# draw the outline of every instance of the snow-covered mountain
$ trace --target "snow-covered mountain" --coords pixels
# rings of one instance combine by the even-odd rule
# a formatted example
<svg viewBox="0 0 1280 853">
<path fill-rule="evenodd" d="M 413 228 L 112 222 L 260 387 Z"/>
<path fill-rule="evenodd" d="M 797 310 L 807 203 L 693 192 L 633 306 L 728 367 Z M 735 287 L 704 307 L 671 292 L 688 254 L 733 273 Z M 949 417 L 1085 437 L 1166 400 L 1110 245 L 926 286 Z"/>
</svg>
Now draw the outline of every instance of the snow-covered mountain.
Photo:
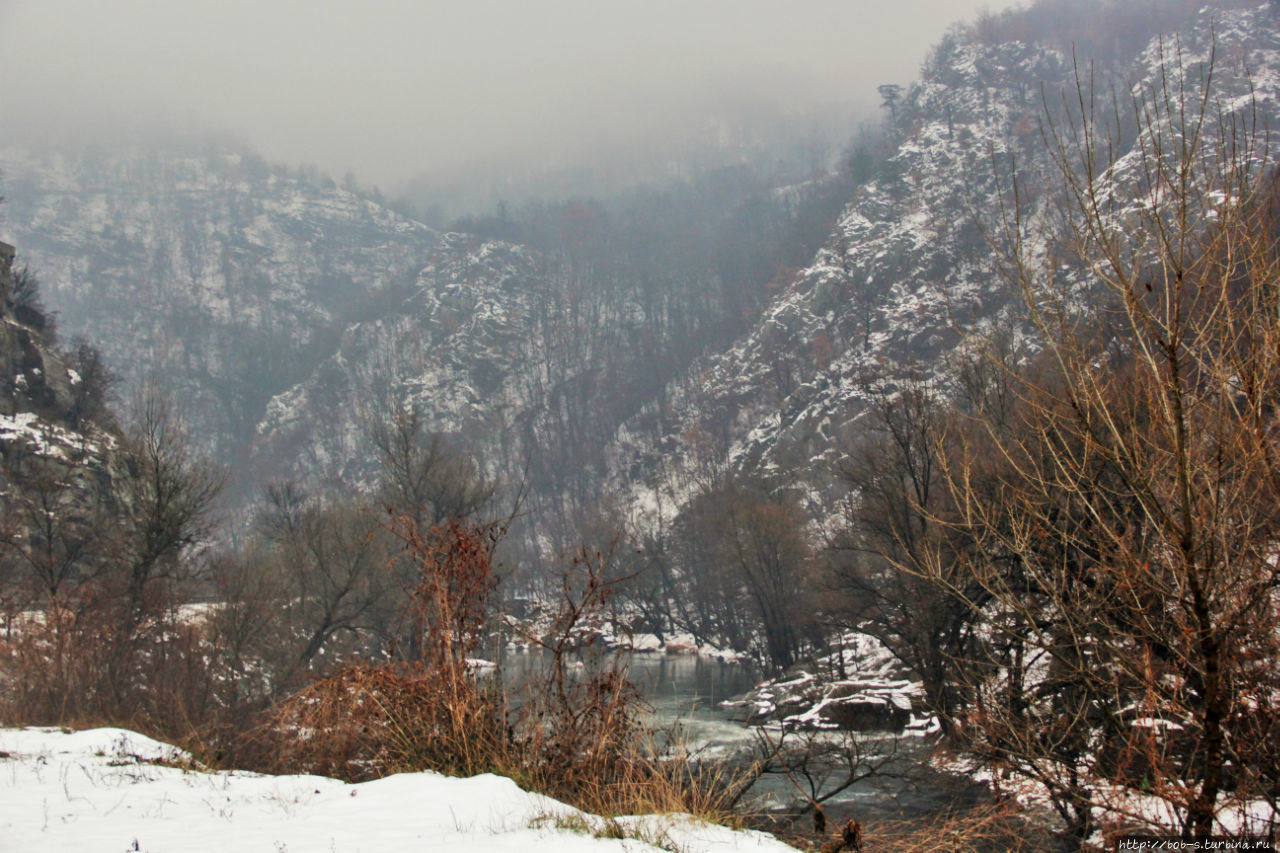
<svg viewBox="0 0 1280 853">
<path fill-rule="evenodd" d="M 620 273 L 600 273 L 613 260 L 591 246 L 593 208 L 565 209 L 561 251 L 432 230 L 310 172 L 273 169 L 242 147 L 200 139 L 165 145 L 9 147 L 0 152 L 5 194 L 3 230 L 41 273 L 46 301 L 58 311 L 64 335 L 85 334 L 130 381 L 153 373 L 176 392 L 208 446 L 252 480 L 290 475 L 311 482 L 365 483 L 371 470 L 370 421 L 405 400 L 421 405 L 431 429 L 461 434 L 490 472 L 529 478 L 535 500 L 566 516 L 610 493 L 623 495 L 641 523 L 660 506 L 668 519 L 707 466 L 799 478 L 823 501 L 834 462 L 858 424 L 867 379 L 944 360 L 960 341 L 956 325 L 1007 320 L 1009 300 L 995 273 L 983 225 L 993 222 L 1015 161 L 1029 213 L 1044 210 L 1053 179 L 1042 124 L 1090 56 L 1071 56 L 1072 33 L 1050 14 L 1068 5 L 1047 3 L 945 34 L 912 86 L 888 96 L 886 150 L 872 178 L 857 188 L 823 244 L 802 269 L 782 280 L 761 312 L 713 279 L 653 284 L 682 274 L 681 246 L 634 261 Z M 1192 14 L 1175 2 L 1149 20 L 1130 20 L 1095 39 L 1094 82 L 1100 93 L 1121 92 L 1160 73 L 1162 43 L 1189 68 L 1216 52 L 1215 87 L 1272 116 L 1280 96 L 1280 30 L 1274 6 L 1225 1 Z M 747 331 L 728 344 L 710 330 L 739 329 L 745 311 Z M 724 303 L 694 317 L 699 301 Z"/>
<path fill-rule="evenodd" d="M 5 229 L 40 276 L 44 300 L 57 311 L 64 338 L 82 334 L 98 344 L 129 387 L 153 377 L 175 394 L 205 446 L 231 467 L 242 496 L 269 477 L 296 477 L 308 485 L 364 483 L 372 465 L 369 420 L 404 402 L 421 405 L 431 430 L 463 434 L 489 470 L 540 480 L 542 493 L 575 491 L 574 503 L 604 481 L 604 449 L 620 422 L 683 364 L 669 354 L 669 341 L 696 339 L 699 323 L 672 303 L 672 292 L 597 272 L 596 259 L 460 234 L 441 235 L 307 170 L 293 172 L 268 165 L 243 148 L 210 138 L 160 144 L 11 147 L 0 152 L 7 203 L 0 211 Z M 569 205 L 556 224 L 567 232 L 591 234 L 593 208 Z M 686 285 L 698 301 L 709 302 L 697 281 Z M 607 280 L 609 289 L 594 289 L 588 281 Z M 575 464 L 563 464 L 567 448 L 575 453 Z"/>
<path fill-rule="evenodd" d="M 1005 40 L 976 30 L 955 29 L 937 45 L 916 81 L 891 104 L 893 151 L 874 180 L 859 188 L 824 246 L 763 313 L 752 330 L 727 349 L 700 361 L 619 431 L 614 449 L 618 489 L 631 491 L 633 505 L 652 520 L 657 507 L 679 506 L 709 457 L 737 470 L 801 479 L 820 497 L 831 484 L 836 462 L 866 409 L 868 383 L 938 366 L 962 342 L 961 328 L 1016 325 L 1009 289 L 999 280 L 989 238 L 1000 230 L 1000 206 L 1013 204 L 1011 173 L 1016 163 L 1020 203 L 1028 223 L 1050 213 L 1061 178 L 1051 160 L 1051 122 L 1062 120 L 1063 98 L 1075 98 L 1078 72 L 1109 110 L 1114 92 L 1123 112 L 1141 91 L 1149 91 L 1180 63 L 1193 87 L 1213 62 L 1213 95 L 1244 117 L 1256 108 L 1259 129 L 1280 117 L 1280 23 L 1275 4 L 1214 4 L 1163 32 L 1151 22 L 1141 48 L 1094 63 L 1086 56 L 1074 58 L 1059 38 Z M 1134 153 L 1121 149 L 1110 186 L 1119 226 L 1140 180 Z M 649 473 L 643 481 L 627 475 L 638 469 Z M 1029 22 L 1010 16 L 1024 31 Z"/>
<path fill-rule="evenodd" d="M 332 354 L 318 363 L 308 378 L 271 398 L 259 427 L 253 453 L 263 466 L 278 464 L 281 475 L 314 481 L 363 482 L 370 476 L 369 429 L 374 420 L 400 404 L 420 405 L 430 430 L 465 435 L 471 443 L 491 451 L 515 453 L 513 434 L 538 405 L 539 351 L 532 299 L 538 274 L 537 254 L 525 247 L 448 233 L 430 254 L 405 299 L 382 315 L 347 327 Z M 491 460 L 492 468 L 503 470 L 515 460 Z M 314 415 L 320 410 L 329 413 L 323 420 Z"/>
<path fill-rule="evenodd" d="M 83 335 L 95 342 L 130 385 L 153 376 L 177 396 L 207 447 L 228 462 L 242 456 L 268 398 L 305 378 L 314 362 L 333 350 L 343 329 L 354 320 L 378 314 L 386 304 L 395 304 L 437 237 L 435 232 L 305 171 L 274 170 L 243 148 L 207 140 L 184 140 L 165 144 L 24 146 L 0 150 L 5 189 L 4 232 L 40 276 L 43 298 L 57 313 L 64 337 Z"/>
</svg>

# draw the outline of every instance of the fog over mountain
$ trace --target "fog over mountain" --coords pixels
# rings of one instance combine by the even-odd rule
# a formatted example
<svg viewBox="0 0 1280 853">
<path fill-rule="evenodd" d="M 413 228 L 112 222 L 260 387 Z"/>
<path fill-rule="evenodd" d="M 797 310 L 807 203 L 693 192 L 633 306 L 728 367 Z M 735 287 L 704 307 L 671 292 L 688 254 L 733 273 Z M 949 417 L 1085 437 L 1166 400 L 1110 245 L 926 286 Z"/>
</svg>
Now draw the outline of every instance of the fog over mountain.
<svg viewBox="0 0 1280 853">
<path fill-rule="evenodd" d="M 829 136 L 846 132 L 831 121 L 869 115 L 877 103 L 876 84 L 912 80 L 926 48 L 950 22 L 992 5 L 978 0 L 912 0 L 887 6 L 842 0 L 779 4 L 767 0 L 597 3 L 586 0 L 444 3 L 232 0 L 173 3 L 133 0 L 104 4 L 72 0 L 5 0 L 0 3 L 0 113 L 10 134 L 15 128 L 135 132 L 149 126 L 185 125 L 241 134 L 270 160 L 317 165 L 338 177 L 351 169 L 361 180 L 390 190 L 424 173 L 432 182 L 497 170 L 561 168 L 575 160 L 643 150 L 728 125 L 756 130 L 779 121 L 814 124 L 804 131 Z M 826 127 L 813 118 L 824 110 Z"/>
</svg>

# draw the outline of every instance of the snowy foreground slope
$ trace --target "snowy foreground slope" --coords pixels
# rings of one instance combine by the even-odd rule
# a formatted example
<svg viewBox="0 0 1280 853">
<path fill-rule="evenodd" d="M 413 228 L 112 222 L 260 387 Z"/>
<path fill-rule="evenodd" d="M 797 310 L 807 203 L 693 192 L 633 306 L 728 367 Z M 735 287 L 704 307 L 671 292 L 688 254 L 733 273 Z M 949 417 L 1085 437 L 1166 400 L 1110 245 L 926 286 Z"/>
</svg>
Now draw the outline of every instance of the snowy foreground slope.
<svg viewBox="0 0 1280 853">
<path fill-rule="evenodd" d="M 787 846 L 768 835 L 703 824 L 685 816 L 653 816 L 618 819 L 624 839 L 600 838 L 607 822 L 544 796 L 524 792 L 508 779 L 491 775 L 458 780 L 432 773 L 401 774 L 357 785 L 322 777 L 197 772 L 151 762 L 185 763 L 182 751 L 126 730 L 105 728 L 67 734 L 55 729 L 0 729 L 0 851 L 290 851 L 355 851 L 512 852 L 599 853 L 661 849 L 685 851 L 789 851 Z"/>
</svg>

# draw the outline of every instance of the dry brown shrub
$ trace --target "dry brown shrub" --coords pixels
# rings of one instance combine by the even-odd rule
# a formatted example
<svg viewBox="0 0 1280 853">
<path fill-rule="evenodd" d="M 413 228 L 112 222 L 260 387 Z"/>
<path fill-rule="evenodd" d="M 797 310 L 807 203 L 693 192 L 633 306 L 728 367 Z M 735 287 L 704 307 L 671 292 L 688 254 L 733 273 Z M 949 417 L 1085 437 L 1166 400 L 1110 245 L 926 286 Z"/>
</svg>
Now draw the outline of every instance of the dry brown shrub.
<svg viewBox="0 0 1280 853">
<path fill-rule="evenodd" d="M 448 774 L 469 776 L 484 772 L 498 772 L 514 764 L 514 743 L 503 719 L 501 701 L 462 674 L 402 664 L 356 664 L 316 681 L 280 704 L 269 717 L 270 722 L 257 736 L 273 738 L 277 746 L 271 768 L 274 772 L 308 772 L 356 781 L 379 777 L 398 772 L 429 769 Z"/>
<path fill-rule="evenodd" d="M 353 665 L 318 680 L 278 705 L 263 724 L 236 745 L 238 762 L 275 772 L 312 772 L 357 781 L 405 771 L 430 770 L 458 776 L 492 772 L 512 778 L 520 785 L 604 815 L 684 811 L 717 819 L 728 819 L 738 789 L 726 775 L 700 771 L 686 756 L 658 749 L 640 722 L 641 699 L 620 658 L 598 655 L 585 670 L 573 667 L 571 657 L 582 650 L 581 624 L 609 598 L 600 558 L 585 553 L 573 562 L 562 585 L 563 596 L 550 633 L 536 643 L 549 653 L 547 671 L 510 696 L 495 681 L 483 683 L 468 661 L 492 623 L 487 603 L 494 586 L 492 556 L 497 530 L 453 524 L 424 535 L 409 521 L 397 520 L 394 526 L 416 562 L 418 581 L 410 593 L 408 614 L 417 640 L 410 659 L 395 663 Z"/>
<path fill-rule="evenodd" d="M 213 741 L 216 731 L 242 729 L 255 706 L 233 700 L 234 685 L 203 625 L 180 619 L 177 613 L 158 611 L 126 628 L 108 596 L 107 602 L 95 598 L 78 601 L 75 607 L 59 604 L 9 620 L 0 641 L 0 721 L 10 724 L 84 726 L 109 724 L 128 727 L 187 746 Z"/>
<path fill-rule="evenodd" d="M 4 639 L 0 641 L 0 671 L 4 679 L 0 712 L 6 722 L 51 725 L 91 716 L 101 697 L 102 689 L 100 673 L 104 664 L 105 627 L 92 613 L 55 605 L 43 611 L 18 614 L 7 622 Z"/>
</svg>

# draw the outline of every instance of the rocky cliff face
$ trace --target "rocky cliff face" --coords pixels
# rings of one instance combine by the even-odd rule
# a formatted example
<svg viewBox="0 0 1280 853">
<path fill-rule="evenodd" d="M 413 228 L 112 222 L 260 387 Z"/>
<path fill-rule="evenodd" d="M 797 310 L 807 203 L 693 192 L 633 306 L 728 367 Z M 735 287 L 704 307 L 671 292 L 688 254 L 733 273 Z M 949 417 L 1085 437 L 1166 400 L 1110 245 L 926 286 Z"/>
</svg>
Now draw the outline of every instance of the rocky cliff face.
<svg viewBox="0 0 1280 853">
<path fill-rule="evenodd" d="M 16 249 L 7 243 L 0 243 L 0 369 L 0 414 L 10 417 L 21 414 L 44 414 L 52 421 L 62 421 L 73 406 L 73 376 L 48 345 L 43 331 L 46 321 L 43 315 L 15 301 L 14 262 Z"/>
<path fill-rule="evenodd" d="M 381 316 L 346 327 L 332 355 L 320 361 L 306 380 L 272 398 L 258 427 L 252 453 L 258 465 L 307 482 L 363 483 L 373 475 L 368 434 L 373 423 L 401 404 L 418 405 L 424 413 L 429 431 L 464 435 L 497 470 L 515 462 L 502 456 L 504 451 L 515 454 L 513 434 L 522 421 L 535 416 L 540 400 L 532 388 L 539 363 L 531 298 L 539 272 L 536 253 L 524 247 L 450 233 L 434 248 L 405 299 Z"/>
<path fill-rule="evenodd" d="M 654 403 L 619 430 L 614 468 L 619 489 L 631 489 L 633 506 L 655 523 L 658 508 L 680 505 L 709 457 L 735 469 L 798 478 L 813 489 L 818 505 L 832 506 L 834 464 L 866 409 L 868 380 L 900 377 L 910 368 L 930 372 L 957 349 L 961 328 L 1016 327 L 1016 312 L 999 277 L 986 234 L 998 233 L 1000 206 L 1012 204 L 1011 170 L 1016 162 L 1024 215 L 1030 224 L 1053 211 L 1052 187 L 1061 186 L 1044 133 L 1045 119 L 1061 120 L 1062 97 L 1075 98 L 1073 58 L 1060 47 L 1036 41 L 983 41 L 976 32 L 949 34 L 926 62 L 921 76 L 892 107 L 894 151 L 878 178 L 859 190 L 824 246 L 762 315 L 752 330 L 725 352 L 707 358 L 667 388 L 662 404 Z M 1241 8 L 1205 7 L 1174 32 L 1150 32 L 1144 46 L 1094 68 L 1097 97 L 1109 110 L 1113 91 L 1126 111 L 1133 95 L 1151 88 L 1180 62 L 1193 88 L 1213 58 L 1213 93 L 1241 118 L 1256 108 L 1259 129 L 1280 117 L 1280 22 L 1272 5 Z M 1108 176 L 1119 228 L 1125 206 L 1138 201 L 1136 158 L 1121 148 L 1116 169 Z M 651 472 L 644 481 L 627 476 L 636 469 Z M 1032 227 L 1029 239 L 1044 239 Z"/>
<path fill-rule="evenodd" d="M 83 334 L 96 343 L 130 386 L 153 377 L 175 394 L 207 448 L 227 463 L 242 459 L 268 399 L 306 378 L 312 366 L 334 350 L 344 327 L 398 303 L 437 237 L 435 232 L 311 173 L 274 170 L 242 148 L 208 140 L 181 140 L 157 147 L 92 145 L 4 149 L 0 154 L 6 180 L 6 230 L 40 272 L 46 302 L 57 311 L 64 335 Z"/>
<path fill-rule="evenodd" d="M 12 568 L 11 544 L 16 552 L 38 545 L 41 525 L 70 524 L 118 511 L 114 483 L 120 479 L 125 462 L 118 452 L 121 432 L 109 413 L 87 405 L 85 380 L 43 334 L 43 318 L 14 300 L 13 247 L 0 242 L 0 504 L 4 511 L 4 522 L 0 526 L 0 573 Z M 54 514 L 67 518 L 54 520 Z"/>
</svg>

